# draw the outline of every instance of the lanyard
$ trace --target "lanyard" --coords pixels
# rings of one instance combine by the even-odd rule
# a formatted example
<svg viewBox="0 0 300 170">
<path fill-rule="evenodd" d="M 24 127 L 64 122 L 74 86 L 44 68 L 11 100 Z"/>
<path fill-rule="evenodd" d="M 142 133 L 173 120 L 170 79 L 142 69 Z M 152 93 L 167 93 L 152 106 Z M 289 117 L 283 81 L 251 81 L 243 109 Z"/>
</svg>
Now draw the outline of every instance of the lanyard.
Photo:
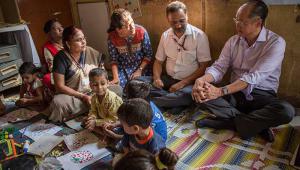
<svg viewBox="0 0 300 170">
<path fill-rule="evenodd" d="M 174 37 L 173 39 L 178 46 L 179 46 L 184 50 L 186 50 L 184 46 L 186 38 L 186 35 L 184 35 L 184 39 L 182 44 L 180 44 Z M 180 51 L 180 49 L 177 50 Z"/>
<path fill-rule="evenodd" d="M 77 68 L 82 70 L 85 75 L 84 69 L 81 65 L 81 64 L 77 62 L 71 54 L 70 55 L 72 60 L 74 61 Z"/>
</svg>

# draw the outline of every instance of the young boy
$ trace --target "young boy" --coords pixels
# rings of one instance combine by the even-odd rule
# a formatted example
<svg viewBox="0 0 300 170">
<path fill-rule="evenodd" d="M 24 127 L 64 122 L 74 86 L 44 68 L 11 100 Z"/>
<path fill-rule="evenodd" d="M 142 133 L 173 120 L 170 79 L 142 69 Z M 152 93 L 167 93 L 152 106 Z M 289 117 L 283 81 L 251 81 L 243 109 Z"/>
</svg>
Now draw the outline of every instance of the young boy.
<svg viewBox="0 0 300 170">
<path fill-rule="evenodd" d="M 155 132 L 150 125 L 152 120 L 152 111 L 149 103 L 143 99 L 139 98 L 133 98 L 135 99 L 130 99 L 123 103 L 120 107 L 117 114 L 125 133 L 121 141 L 121 147 L 125 153 L 139 149 L 144 149 L 148 151 L 153 154 L 158 153 L 160 149 L 165 147 L 165 144 L 163 140 L 160 135 Z"/>
<path fill-rule="evenodd" d="M 20 99 L 15 102 L 16 106 L 30 108 L 28 109 L 39 111 L 43 110 L 46 106 L 43 100 L 43 85 L 39 78 L 37 76 L 37 69 L 33 63 L 31 62 L 24 62 L 19 69 L 19 74 L 21 75 L 22 79 L 22 85 L 20 89 Z"/>
<path fill-rule="evenodd" d="M 115 127 L 114 124 L 119 124 L 117 116 L 117 111 L 121 104 L 123 103 L 121 98 L 116 94 L 108 89 L 108 77 L 107 72 L 103 69 L 99 68 L 95 68 L 90 71 L 89 76 L 90 86 L 93 92 L 95 93 L 92 98 L 91 107 L 89 114 L 87 118 L 84 123 L 84 126 L 88 129 L 97 133 L 101 134 L 104 138 L 108 137 L 115 138 L 121 138 L 122 136 L 115 133 L 112 129 L 112 127 Z"/>
<path fill-rule="evenodd" d="M 167 126 L 164 118 L 161 112 L 157 106 L 151 101 L 149 96 L 151 87 L 150 88 L 150 84 L 147 83 L 140 80 L 130 80 L 132 81 L 128 82 L 125 88 L 125 92 L 127 99 L 134 98 L 140 98 L 144 99 L 149 102 L 151 107 L 152 111 L 153 118 L 151 124 L 152 127 L 163 139 L 165 142 L 167 139 Z"/>
</svg>

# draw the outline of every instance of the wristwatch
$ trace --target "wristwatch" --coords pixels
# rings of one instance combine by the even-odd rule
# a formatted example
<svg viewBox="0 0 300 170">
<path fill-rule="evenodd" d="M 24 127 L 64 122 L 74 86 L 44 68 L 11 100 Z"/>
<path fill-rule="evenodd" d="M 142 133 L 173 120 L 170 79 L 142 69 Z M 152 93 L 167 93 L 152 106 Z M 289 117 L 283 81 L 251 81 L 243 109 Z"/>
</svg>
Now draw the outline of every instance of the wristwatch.
<svg viewBox="0 0 300 170">
<path fill-rule="evenodd" d="M 227 86 L 225 86 L 221 88 L 222 92 L 224 96 L 228 94 L 229 92 Z"/>
</svg>

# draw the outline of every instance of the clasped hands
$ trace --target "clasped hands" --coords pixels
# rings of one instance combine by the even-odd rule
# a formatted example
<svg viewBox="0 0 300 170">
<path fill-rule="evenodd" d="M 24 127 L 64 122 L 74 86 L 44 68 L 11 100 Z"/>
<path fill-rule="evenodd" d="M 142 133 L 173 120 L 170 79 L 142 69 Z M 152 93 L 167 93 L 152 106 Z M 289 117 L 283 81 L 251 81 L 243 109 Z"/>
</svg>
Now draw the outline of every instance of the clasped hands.
<svg viewBox="0 0 300 170">
<path fill-rule="evenodd" d="M 195 102 L 200 103 L 206 102 L 210 100 L 216 99 L 222 96 L 223 96 L 222 89 L 215 86 L 207 82 L 200 78 L 198 78 L 195 82 L 194 86 L 193 87 L 192 93 L 192 97 Z"/>
</svg>

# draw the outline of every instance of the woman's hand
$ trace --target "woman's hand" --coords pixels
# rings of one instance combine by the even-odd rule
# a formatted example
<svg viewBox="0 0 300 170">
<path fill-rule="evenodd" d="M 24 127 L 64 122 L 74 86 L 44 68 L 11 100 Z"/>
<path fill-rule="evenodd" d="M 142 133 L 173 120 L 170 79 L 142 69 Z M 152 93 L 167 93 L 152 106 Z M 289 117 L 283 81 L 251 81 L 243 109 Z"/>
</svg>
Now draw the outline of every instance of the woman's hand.
<svg viewBox="0 0 300 170">
<path fill-rule="evenodd" d="M 83 94 L 81 98 L 82 101 L 89 105 L 91 105 L 91 101 L 92 97 L 85 94 Z"/>
<path fill-rule="evenodd" d="M 135 79 L 141 76 L 142 74 L 142 70 L 139 69 L 135 71 L 130 77 L 131 80 Z"/>
<path fill-rule="evenodd" d="M 108 83 L 110 84 L 119 84 L 119 79 L 113 79 L 113 80 Z"/>
</svg>

